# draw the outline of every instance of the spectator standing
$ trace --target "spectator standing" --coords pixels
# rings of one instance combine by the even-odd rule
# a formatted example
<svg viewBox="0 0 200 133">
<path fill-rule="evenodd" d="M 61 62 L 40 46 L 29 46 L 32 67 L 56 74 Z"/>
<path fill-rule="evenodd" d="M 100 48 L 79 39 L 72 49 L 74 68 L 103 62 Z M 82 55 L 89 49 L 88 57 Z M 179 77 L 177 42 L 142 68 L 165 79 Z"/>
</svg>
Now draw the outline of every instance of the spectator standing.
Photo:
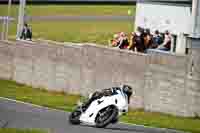
<svg viewBox="0 0 200 133">
<path fill-rule="evenodd" d="M 145 50 L 144 41 L 143 37 L 144 33 L 144 29 L 140 27 L 138 27 L 136 32 L 132 35 L 133 37 L 132 38 L 133 42 L 132 40 L 133 45 L 132 49 L 135 50 L 135 48 L 137 52 L 144 52 Z"/>
<path fill-rule="evenodd" d="M 125 49 L 128 48 L 129 44 L 128 38 L 126 34 L 123 32 L 121 32 L 120 35 L 119 39 L 119 43 L 118 47 L 121 49 Z"/>
<path fill-rule="evenodd" d="M 119 38 L 120 36 L 118 32 L 117 34 L 115 34 L 113 35 L 113 39 L 110 40 L 109 44 L 113 47 L 117 47 L 119 44 Z"/>
<path fill-rule="evenodd" d="M 150 32 L 150 29 L 146 29 L 143 34 L 143 43 L 145 47 L 145 51 L 150 48 L 153 42 L 152 41 L 152 36 Z"/>
<path fill-rule="evenodd" d="M 136 47 L 135 46 L 135 39 L 134 41 L 135 37 L 134 39 L 135 35 L 135 32 L 131 32 L 130 40 L 129 43 L 130 41 L 128 48 L 130 50 L 135 51 Z"/>
<path fill-rule="evenodd" d="M 28 40 L 26 39 L 31 40 L 32 40 L 32 31 L 30 27 L 29 27 L 27 23 L 24 24 L 24 25 L 20 39 Z"/>
<path fill-rule="evenodd" d="M 158 48 L 159 50 L 170 51 L 171 47 L 172 37 L 170 33 L 168 32 L 170 31 L 166 31 L 164 35 L 164 40 L 163 44 L 161 44 Z"/>
<path fill-rule="evenodd" d="M 158 46 L 162 44 L 163 40 L 158 30 L 156 30 L 153 36 L 153 43 L 151 48 L 157 48 Z"/>
</svg>

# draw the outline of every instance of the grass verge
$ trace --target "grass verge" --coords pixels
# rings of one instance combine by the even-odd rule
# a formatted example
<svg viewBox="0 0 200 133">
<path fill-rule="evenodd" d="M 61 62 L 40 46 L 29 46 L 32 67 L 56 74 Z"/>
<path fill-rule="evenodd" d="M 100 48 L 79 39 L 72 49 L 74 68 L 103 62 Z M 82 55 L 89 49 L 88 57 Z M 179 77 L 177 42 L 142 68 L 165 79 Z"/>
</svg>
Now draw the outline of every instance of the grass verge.
<svg viewBox="0 0 200 133">
<path fill-rule="evenodd" d="M 29 86 L 15 83 L 17 82 L 6 80 L 0 80 L 0 96 L 12 99 L 14 99 L 22 101 L 39 105 L 67 111 L 72 111 L 75 106 L 77 102 L 81 97 L 82 96 L 76 95 L 72 95 L 63 93 L 49 92 L 40 89 L 36 89 Z M 187 118 L 177 117 L 165 114 L 160 113 L 156 113 L 146 112 L 142 110 L 132 110 L 126 115 L 121 117 L 120 119 L 123 123 L 124 122 L 142 125 L 154 127 L 168 128 L 173 129 L 185 131 L 193 133 L 200 133 L 200 119 L 191 118 Z"/>
<path fill-rule="evenodd" d="M 33 39 L 42 38 L 44 39 L 57 41 L 62 42 L 67 42 L 82 43 L 87 42 L 94 43 L 100 45 L 108 45 L 108 40 L 112 38 L 113 34 L 118 32 L 123 31 L 130 34 L 133 28 L 133 22 L 127 21 L 77 21 L 57 22 L 59 21 L 51 22 L 44 21 L 42 22 L 35 22 L 29 23 L 32 28 L 33 34 Z M 17 24 L 13 23 L 10 26 L 9 32 L 9 36 L 15 38 Z M 2 26 L 1 28 L 0 26 L 0 32 L 1 30 Z"/>
<path fill-rule="evenodd" d="M 82 43 L 86 42 L 95 43 L 101 45 L 107 45 L 108 43 L 108 39 L 112 37 L 114 33 L 122 31 L 129 33 L 131 32 L 132 23 L 129 21 L 79 21 L 69 21 L 67 22 L 51 22 L 29 23 L 32 27 L 33 31 L 33 38 L 37 38 L 41 37 L 45 39 L 59 41 L 64 42 L 72 42 L 76 43 L 80 42 Z"/>
<path fill-rule="evenodd" d="M 108 40 L 112 37 L 114 33 L 123 31 L 129 34 L 133 29 L 134 23 L 132 20 L 118 21 L 105 21 L 53 21 L 52 22 L 48 21 L 34 21 L 29 23 L 32 28 L 33 34 L 33 39 L 41 38 L 51 40 L 64 42 L 73 42 L 77 43 L 81 42 L 87 42 L 94 43 L 102 45 L 108 45 Z M 135 5 L 131 6 L 123 6 L 101 5 L 92 5 L 88 6 L 84 5 L 27 5 L 26 8 L 27 12 L 25 13 L 30 16 L 42 16 L 55 15 L 78 16 L 86 15 L 103 16 L 113 15 L 128 16 L 128 10 L 132 11 L 131 15 L 135 15 Z M 16 36 L 17 21 L 15 21 L 10 24 L 9 33 L 9 38 L 15 38 Z M 13 5 L 11 9 L 11 16 L 17 18 L 18 14 L 18 5 Z M 7 16 L 7 5 L 0 5 L 0 16 Z M 0 34 L 2 30 L 2 24 L 0 21 Z"/>
<path fill-rule="evenodd" d="M 76 104 L 80 97 L 79 95 L 73 95 L 55 92 L 47 92 L 47 91 L 43 89 L 35 88 L 33 89 L 32 87 L 21 84 L 18 84 L 12 81 L 6 80 L 0 80 L 0 96 L 21 101 L 35 104 L 47 107 L 59 109 L 67 111 L 71 111 Z"/>
<path fill-rule="evenodd" d="M 8 128 L 0 128 L 0 133 L 48 133 L 46 131 L 34 129 L 22 129 Z"/>
<path fill-rule="evenodd" d="M 130 6 L 124 5 L 120 6 L 116 5 L 50 5 L 46 4 L 48 5 L 27 5 L 25 10 L 27 15 L 32 16 L 59 16 L 57 15 L 64 16 L 71 16 L 90 15 L 108 15 L 106 16 L 113 15 L 118 15 L 123 16 L 128 15 L 128 10 L 130 10 L 133 16 L 135 13 L 136 6 L 134 5 Z M 7 14 L 7 10 L 8 6 L 6 5 L 0 5 L 0 16 L 8 15 Z M 18 13 L 18 5 L 12 5 L 11 10 L 11 15 L 16 17 Z"/>
<path fill-rule="evenodd" d="M 130 110 L 127 116 L 123 116 L 121 117 L 121 121 L 129 123 L 132 123 L 140 125 L 148 126 L 152 127 L 165 128 L 179 130 L 194 133 L 200 133 L 200 119 L 190 118 L 176 117 L 174 116 L 161 113 L 153 112 L 146 112 L 142 110 L 132 110 L 131 112 Z"/>
</svg>

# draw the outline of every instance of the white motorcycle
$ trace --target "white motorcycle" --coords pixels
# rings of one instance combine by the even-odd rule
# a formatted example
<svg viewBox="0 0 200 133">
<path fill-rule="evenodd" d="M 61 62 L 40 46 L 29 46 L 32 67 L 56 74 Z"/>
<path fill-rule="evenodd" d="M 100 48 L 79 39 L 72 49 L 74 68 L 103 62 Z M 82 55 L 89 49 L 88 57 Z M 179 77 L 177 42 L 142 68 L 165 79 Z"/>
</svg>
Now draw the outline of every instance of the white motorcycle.
<svg viewBox="0 0 200 133">
<path fill-rule="evenodd" d="M 83 111 L 81 106 L 80 106 L 73 111 L 70 115 L 69 118 L 69 122 L 76 125 L 82 123 L 84 124 L 96 126 L 96 127 L 101 128 L 105 127 L 109 124 L 112 123 L 116 123 L 118 120 L 119 116 L 128 112 L 128 106 L 132 93 L 132 89 L 131 87 L 127 85 L 123 85 L 122 87 L 114 88 L 116 89 L 111 89 L 112 93 L 108 96 L 101 96 L 101 97 L 94 100 L 93 100 L 87 108 L 87 109 Z"/>
</svg>

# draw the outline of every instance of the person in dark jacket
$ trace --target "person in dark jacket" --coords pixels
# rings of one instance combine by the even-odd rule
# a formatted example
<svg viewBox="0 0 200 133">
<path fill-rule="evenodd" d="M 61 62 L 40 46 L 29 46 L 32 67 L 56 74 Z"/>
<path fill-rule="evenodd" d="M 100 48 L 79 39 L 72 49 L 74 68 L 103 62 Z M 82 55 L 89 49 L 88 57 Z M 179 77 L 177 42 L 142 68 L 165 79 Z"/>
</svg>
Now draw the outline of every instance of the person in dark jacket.
<svg viewBox="0 0 200 133">
<path fill-rule="evenodd" d="M 153 44 L 151 48 L 156 48 L 160 45 L 162 44 L 163 40 L 163 39 L 158 30 L 156 30 L 153 36 Z"/>
<path fill-rule="evenodd" d="M 131 50 L 139 52 L 144 52 L 145 48 L 143 41 L 143 39 L 144 29 L 140 27 L 137 27 L 137 28 L 136 32 L 132 32 L 131 35 L 131 39 L 129 47 L 129 50 Z"/>
<path fill-rule="evenodd" d="M 32 33 L 31 29 L 26 22 L 24 25 L 20 39 L 28 40 L 32 40 Z"/>
</svg>

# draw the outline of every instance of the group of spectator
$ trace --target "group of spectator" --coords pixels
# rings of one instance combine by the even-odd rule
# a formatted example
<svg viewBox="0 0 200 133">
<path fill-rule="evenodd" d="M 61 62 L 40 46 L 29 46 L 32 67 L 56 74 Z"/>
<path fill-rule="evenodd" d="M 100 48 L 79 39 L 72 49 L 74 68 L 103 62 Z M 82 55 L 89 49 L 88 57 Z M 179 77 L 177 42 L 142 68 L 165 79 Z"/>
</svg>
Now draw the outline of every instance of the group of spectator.
<svg viewBox="0 0 200 133">
<path fill-rule="evenodd" d="M 109 44 L 113 47 L 117 47 L 121 49 L 126 49 L 138 52 L 147 53 L 148 51 L 148 49 L 157 49 L 165 51 L 170 51 L 171 47 L 172 39 L 171 33 L 170 35 L 169 31 L 165 31 L 165 33 L 159 33 L 159 31 L 157 30 L 152 34 L 151 35 L 150 29 L 146 29 L 139 27 L 138 26 L 136 31 L 131 33 L 129 38 L 128 35 L 126 33 L 122 32 L 115 34 L 114 35 L 112 40 L 109 40 Z M 32 40 L 32 31 L 30 27 L 29 27 L 27 23 L 25 23 L 21 34 L 20 39 L 27 40 Z"/>
<path fill-rule="evenodd" d="M 113 47 L 117 47 L 121 49 L 128 49 L 134 51 L 146 53 L 148 50 L 149 49 L 157 49 L 165 51 L 170 51 L 171 47 L 172 39 L 171 33 L 170 35 L 169 31 L 165 31 L 165 33 L 159 33 L 159 31 L 157 30 L 152 34 L 151 35 L 150 29 L 146 29 L 139 27 L 138 27 L 136 31 L 131 33 L 131 34 L 129 38 L 126 33 L 122 32 L 115 34 L 114 33 L 113 39 L 109 41 L 110 45 Z"/>
</svg>

